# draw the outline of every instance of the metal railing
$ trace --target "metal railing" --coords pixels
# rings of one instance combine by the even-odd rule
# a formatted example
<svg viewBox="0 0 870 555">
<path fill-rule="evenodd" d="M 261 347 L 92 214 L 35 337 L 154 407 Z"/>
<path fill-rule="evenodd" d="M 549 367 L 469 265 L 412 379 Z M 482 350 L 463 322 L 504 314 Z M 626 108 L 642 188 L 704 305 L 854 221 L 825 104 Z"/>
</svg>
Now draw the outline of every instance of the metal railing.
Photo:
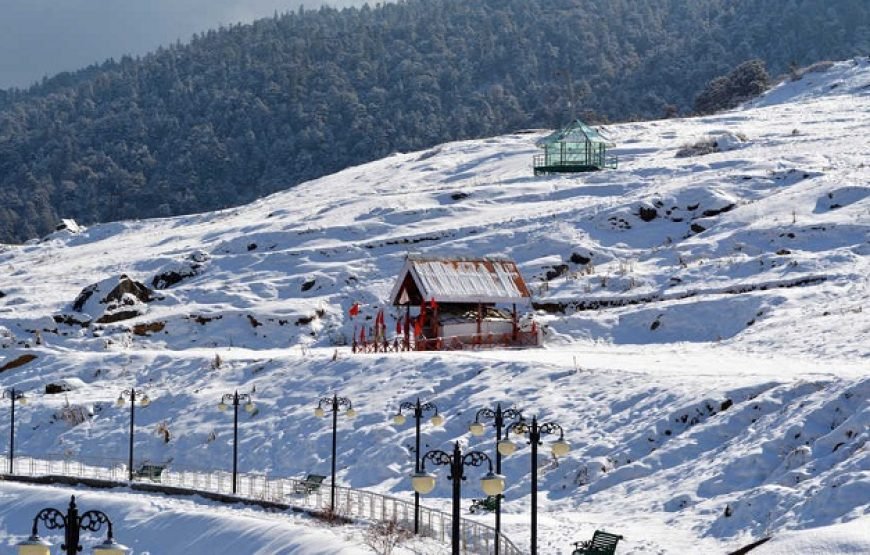
<svg viewBox="0 0 870 555">
<path fill-rule="evenodd" d="M 576 171 L 579 169 L 603 168 L 612 169 L 617 169 L 618 163 L 617 155 L 601 155 L 593 153 L 589 156 L 566 157 L 550 156 L 539 154 L 533 156 L 533 167 L 535 172 L 541 172 Z"/>
<path fill-rule="evenodd" d="M 236 497 L 259 501 L 278 503 L 313 510 L 330 510 L 328 485 L 310 492 L 301 479 L 269 476 L 264 474 L 238 474 Z M 110 481 L 127 484 L 127 464 L 123 460 L 87 458 L 73 459 L 63 455 L 47 455 L 48 459 L 16 456 L 14 463 L 15 475 L 32 477 L 59 476 Z M 414 502 L 365 490 L 337 486 L 334 514 L 373 521 L 397 521 L 412 530 L 414 517 Z M 134 475 L 134 482 L 149 483 L 223 495 L 232 496 L 232 474 L 228 472 L 185 469 L 171 465 L 160 471 L 159 466 L 149 465 L 150 474 Z M 494 528 L 469 519 L 461 519 L 460 526 L 462 552 L 487 555 L 494 553 L 496 537 Z M 452 514 L 420 506 L 420 533 L 443 543 L 451 543 Z M 499 552 L 504 555 L 522 555 L 522 551 L 504 535 L 499 535 Z M 0 463 L 0 473 L 8 475 L 8 461 L 4 457 Z"/>
</svg>

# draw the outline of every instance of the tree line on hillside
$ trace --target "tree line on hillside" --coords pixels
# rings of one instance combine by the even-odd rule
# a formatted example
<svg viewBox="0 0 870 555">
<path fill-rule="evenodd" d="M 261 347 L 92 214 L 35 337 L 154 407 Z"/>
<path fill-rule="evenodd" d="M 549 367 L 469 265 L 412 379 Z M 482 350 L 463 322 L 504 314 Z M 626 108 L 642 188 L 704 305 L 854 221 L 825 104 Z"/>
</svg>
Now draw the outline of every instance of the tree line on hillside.
<svg viewBox="0 0 870 555">
<path fill-rule="evenodd" d="M 0 90 L 0 242 L 16 242 L 46 233 L 64 216 L 82 223 L 191 213 L 237 205 L 306 180 L 400 151 L 426 148 L 445 141 L 494 135 L 528 127 L 553 128 L 578 115 L 598 121 L 656 117 L 691 112 L 696 95 L 712 80 L 752 57 L 765 61 L 772 74 L 825 58 L 839 59 L 870 52 L 870 19 L 864 0 L 767 0 L 409 0 L 357 9 L 300 11 L 195 35 L 189 43 L 172 45 L 138 59 L 126 57 L 48 79 L 26 90 Z"/>
</svg>

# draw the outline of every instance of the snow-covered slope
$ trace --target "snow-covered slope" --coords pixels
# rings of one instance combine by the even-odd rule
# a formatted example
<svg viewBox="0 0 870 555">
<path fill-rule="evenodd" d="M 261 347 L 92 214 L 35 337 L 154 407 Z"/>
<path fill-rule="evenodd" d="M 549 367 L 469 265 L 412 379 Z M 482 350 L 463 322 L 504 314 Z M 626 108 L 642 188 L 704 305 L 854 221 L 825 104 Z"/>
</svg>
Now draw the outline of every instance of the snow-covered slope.
<svg viewBox="0 0 870 555">
<path fill-rule="evenodd" d="M 112 521 L 116 540 L 132 549 L 135 555 L 156 555 L 190 553 L 243 553 L 247 555 L 354 555 L 360 553 L 358 546 L 364 533 L 361 526 L 344 528 L 340 533 L 318 524 L 316 520 L 293 514 L 267 513 L 238 506 L 226 507 L 197 498 L 173 499 L 167 496 L 138 494 L 116 491 L 110 494 L 82 489 L 14 484 L 5 482 L 0 485 L 0 521 L 4 522 L 0 534 L 4 546 L 26 539 L 30 532 L 34 516 L 43 508 L 50 507 L 65 511 L 73 494 L 80 512 L 91 510 L 102 510 Z M 105 526 L 97 533 L 84 532 L 82 543 L 87 554 L 88 548 L 102 542 L 106 536 Z M 43 537 L 54 534 L 40 526 L 39 531 Z M 3 554 L 14 552 L 4 549 Z"/>
<path fill-rule="evenodd" d="M 308 183 L 239 209 L 179 218 L 96 225 L 76 235 L 65 231 L 29 245 L 0 247 L 0 368 L 27 353 L 37 359 L 0 373 L 0 385 L 31 391 L 35 402 L 19 412 L 18 450 L 35 456 L 48 452 L 123 459 L 128 412 L 110 406 L 121 387 L 146 386 L 155 403 L 138 413 L 137 454 L 181 467 L 228 468 L 231 454 L 231 418 L 214 410 L 221 393 L 254 390 L 259 410 L 241 423 L 241 470 L 293 475 L 329 470 L 330 430 L 310 413 L 318 397 L 336 391 L 351 398 L 361 417 L 340 429 L 340 479 L 349 485 L 408 495 L 414 430 L 387 422 L 401 400 L 434 400 L 448 419 L 443 429 L 425 429 L 427 446 L 445 448 L 455 439 L 490 451 L 493 446 L 465 433 L 477 409 L 500 402 L 562 424 L 575 448 L 565 460 L 540 459 L 542 550 L 559 554 L 600 526 L 627 536 L 618 553 L 725 552 L 767 535 L 870 520 L 870 402 L 870 317 L 867 310 L 870 268 L 870 60 L 844 62 L 780 86 L 744 108 L 714 116 L 613 125 L 604 130 L 618 145 L 619 170 L 591 174 L 533 177 L 530 164 L 538 131 L 448 144 L 423 152 L 400 154 Z M 474 256 L 503 255 L 515 258 L 533 290 L 547 341 L 544 350 L 355 355 L 346 346 L 355 327 L 346 310 L 360 301 L 363 321 L 381 308 L 407 253 Z M 528 450 L 505 460 L 508 484 L 504 533 L 521 544 L 528 535 Z M 111 310 L 99 302 L 123 274 L 158 289 L 149 303 L 121 294 Z M 84 404 L 94 417 L 73 428 L 55 416 L 65 403 Z M 44 384 L 64 379 L 79 387 L 62 395 L 43 395 Z M 446 507 L 450 491 L 444 479 L 427 502 Z M 139 316 L 103 325 L 92 322 L 127 309 Z M 99 291 L 73 308 L 79 292 L 94 283 Z M 164 422 L 172 433 L 169 443 L 151 432 Z M 466 497 L 482 495 L 471 479 Z M 827 536 L 795 533 L 795 541 Z"/>
</svg>

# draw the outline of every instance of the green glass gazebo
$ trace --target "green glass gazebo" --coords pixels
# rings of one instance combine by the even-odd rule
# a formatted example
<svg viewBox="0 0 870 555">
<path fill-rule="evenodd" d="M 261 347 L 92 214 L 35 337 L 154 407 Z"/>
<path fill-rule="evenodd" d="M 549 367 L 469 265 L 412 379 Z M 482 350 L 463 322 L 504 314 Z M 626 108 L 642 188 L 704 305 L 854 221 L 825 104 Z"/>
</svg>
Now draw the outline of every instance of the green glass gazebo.
<svg viewBox="0 0 870 555">
<path fill-rule="evenodd" d="M 610 142 L 595 129 L 578 119 L 566 127 L 538 141 L 536 145 L 543 149 L 545 153 L 534 156 L 533 165 L 535 175 L 545 175 L 555 173 L 570 173 L 596 171 L 604 169 L 617 169 L 617 156 L 607 154 L 608 149 L 615 147 L 614 143 Z"/>
</svg>

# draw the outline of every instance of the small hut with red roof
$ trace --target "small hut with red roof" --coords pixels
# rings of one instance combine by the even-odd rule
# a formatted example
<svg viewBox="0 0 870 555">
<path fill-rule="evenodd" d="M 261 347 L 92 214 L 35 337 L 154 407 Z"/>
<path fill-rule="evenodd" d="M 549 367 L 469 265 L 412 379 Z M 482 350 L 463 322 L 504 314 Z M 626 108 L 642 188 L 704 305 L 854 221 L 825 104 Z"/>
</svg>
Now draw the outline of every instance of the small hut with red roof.
<svg viewBox="0 0 870 555">
<path fill-rule="evenodd" d="M 390 304 L 404 308 L 402 323 L 402 348 L 418 350 L 450 350 L 467 348 L 537 346 L 541 344 L 540 331 L 532 319 L 520 318 L 519 309 L 526 313 L 531 306 L 531 295 L 515 262 L 504 258 L 464 258 L 408 256 L 390 295 Z"/>
</svg>

